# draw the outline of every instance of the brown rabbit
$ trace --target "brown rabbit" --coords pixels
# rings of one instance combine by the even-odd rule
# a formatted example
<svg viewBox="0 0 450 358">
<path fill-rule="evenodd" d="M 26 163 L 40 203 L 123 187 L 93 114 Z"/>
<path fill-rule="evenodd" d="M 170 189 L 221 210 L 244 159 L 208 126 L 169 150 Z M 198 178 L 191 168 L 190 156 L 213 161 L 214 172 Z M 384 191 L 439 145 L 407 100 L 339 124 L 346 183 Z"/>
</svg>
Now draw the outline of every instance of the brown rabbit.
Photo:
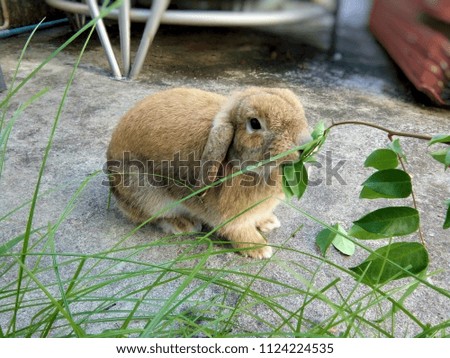
<svg viewBox="0 0 450 358">
<path fill-rule="evenodd" d="M 311 140 L 302 105 L 289 89 L 251 88 L 233 93 L 229 98 L 216 94 L 191 88 L 176 88 L 154 94 L 141 101 L 122 118 L 114 131 L 107 153 L 107 167 L 110 174 L 110 184 L 119 206 L 126 216 L 136 223 L 141 223 L 157 213 L 155 222 L 167 232 L 175 233 L 201 230 L 201 224 L 219 228 L 217 233 L 230 240 L 234 247 L 242 250 L 242 254 L 257 258 L 269 258 L 272 252 L 261 232 L 267 232 L 281 225 L 273 211 L 284 196 L 281 183 L 281 163 L 298 160 L 299 152 L 294 152 L 280 159 L 270 161 L 266 160 Z M 197 189 L 264 160 L 268 163 L 252 169 L 209 188 L 201 194 L 190 198 L 180 203 L 175 203 Z"/>
</svg>

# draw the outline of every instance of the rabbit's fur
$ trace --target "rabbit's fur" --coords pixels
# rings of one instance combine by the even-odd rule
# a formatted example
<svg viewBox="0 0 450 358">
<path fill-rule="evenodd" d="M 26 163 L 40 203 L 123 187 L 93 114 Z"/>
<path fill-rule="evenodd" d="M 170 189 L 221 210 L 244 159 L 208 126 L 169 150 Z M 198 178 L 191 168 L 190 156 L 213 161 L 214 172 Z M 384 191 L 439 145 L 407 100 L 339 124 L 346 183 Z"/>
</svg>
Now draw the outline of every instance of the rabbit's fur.
<svg viewBox="0 0 450 358">
<path fill-rule="evenodd" d="M 127 217 L 136 223 L 141 223 L 197 189 L 238 171 L 248 166 L 275 156 L 311 140 L 303 108 L 296 96 L 288 89 L 250 88 L 236 92 L 228 97 L 196 89 L 176 88 L 154 94 L 141 101 L 122 118 L 114 131 L 107 153 L 111 188 L 121 209 Z M 242 254 L 257 258 L 269 258 L 272 252 L 261 232 L 267 232 L 281 225 L 272 211 L 283 197 L 280 163 L 298 160 L 298 151 L 282 158 L 209 188 L 204 192 L 170 208 L 159 215 L 156 221 L 164 230 L 172 233 L 201 230 L 202 223 L 212 227 L 219 227 L 218 234 L 229 239 L 234 247 L 242 250 Z"/>
</svg>

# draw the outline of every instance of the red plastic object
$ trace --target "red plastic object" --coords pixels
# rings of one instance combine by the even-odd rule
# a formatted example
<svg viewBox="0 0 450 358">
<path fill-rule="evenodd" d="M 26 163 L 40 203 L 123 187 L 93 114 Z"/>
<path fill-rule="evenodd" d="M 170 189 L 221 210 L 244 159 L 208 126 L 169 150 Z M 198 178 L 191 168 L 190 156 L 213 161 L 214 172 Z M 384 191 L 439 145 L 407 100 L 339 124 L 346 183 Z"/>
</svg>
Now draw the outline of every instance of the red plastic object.
<svg viewBox="0 0 450 358">
<path fill-rule="evenodd" d="M 422 3 L 423 7 L 423 11 L 424 11 L 430 15 L 445 22 L 450 23 L 450 0 L 423 0 Z"/>
<path fill-rule="evenodd" d="M 429 27 L 419 19 L 425 10 L 429 14 L 429 5 L 425 8 L 424 2 L 439 4 L 442 14 L 447 14 L 442 10 L 447 10 L 450 16 L 450 0 L 375 0 L 370 19 L 370 28 L 375 36 L 417 89 L 427 94 L 432 100 L 441 105 L 450 105 L 450 40 L 443 34 Z"/>
</svg>

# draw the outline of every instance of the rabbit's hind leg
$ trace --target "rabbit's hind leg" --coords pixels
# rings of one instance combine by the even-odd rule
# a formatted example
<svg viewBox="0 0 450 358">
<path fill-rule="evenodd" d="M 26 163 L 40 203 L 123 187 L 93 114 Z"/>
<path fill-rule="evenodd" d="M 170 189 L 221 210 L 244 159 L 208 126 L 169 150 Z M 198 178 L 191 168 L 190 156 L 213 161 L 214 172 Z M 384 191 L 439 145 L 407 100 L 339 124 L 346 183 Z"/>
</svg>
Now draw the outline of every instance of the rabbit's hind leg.
<svg viewBox="0 0 450 358">
<path fill-rule="evenodd" d="M 160 218 L 155 222 L 157 226 L 161 228 L 164 232 L 172 234 L 176 234 L 192 232 L 200 232 L 202 228 L 202 223 L 196 219 L 184 217 L 168 217 Z"/>
<path fill-rule="evenodd" d="M 202 222 L 193 218 L 182 216 L 164 217 L 166 216 L 156 217 L 152 220 L 148 220 L 151 218 L 151 214 L 145 212 L 141 206 L 131 204 L 125 201 L 118 200 L 117 203 L 122 213 L 131 221 L 136 224 L 141 224 L 147 221 L 160 228 L 166 233 L 172 234 L 176 234 L 190 232 L 200 232 L 202 228 Z"/>
<path fill-rule="evenodd" d="M 135 224 L 141 224 L 148 220 L 149 216 L 145 214 L 141 207 L 125 200 L 124 200 L 116 194 L 117 204 L 118 207 L 125 217 Z"/>
</svg>

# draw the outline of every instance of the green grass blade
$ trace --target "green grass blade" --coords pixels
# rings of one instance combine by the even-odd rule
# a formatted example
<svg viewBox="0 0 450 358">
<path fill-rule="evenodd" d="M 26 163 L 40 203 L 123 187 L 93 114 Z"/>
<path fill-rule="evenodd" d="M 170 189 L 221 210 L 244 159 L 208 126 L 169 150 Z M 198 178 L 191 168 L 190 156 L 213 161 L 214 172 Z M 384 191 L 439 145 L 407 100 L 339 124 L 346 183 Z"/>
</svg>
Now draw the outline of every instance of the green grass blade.
<svg viewBox="0 0 450 358">
<path fill-rule="evenodd" d="M 9 122 L 3 127 L 0 124 L 0 177 L 1 179 L 7 149 L 7 145 L 11 131 L 17 119 L 27 107 L 37 100 L 46 93 L 48 92 L 49 88 L 44 88 L 34 95 L 27 101 L 20 106 L 15 112 Z"/>
<path fill-rule="evenodd" d="M 45 18 L 38 23 L 29 36 L 22 50 L 18 60 L 8 92 L 6 99 L 0 104 L 0 108 L 2 108 L 2 116 L 0 122 L 0 132 L 2 131 L 4 122 L 6 117 L 6 112 L 8 108 L 9 100 L 12 96 L 13 94 L 11 93 L 15 83 L 19 69 L 21 65 L 24 56 L 31 40 L 41 24 L 45 19 Z"/>
<path fill-rule="evenodd" d="M 67 320 L 70 324 L 73 329 L 77 334 L 77 336 L 82 337 L 86 335 L 82 328 L 77 325 L 71 318 L 61 305 L 50 293 L 46 288 L 26 266 L 22 263 L 20 259 L 17 259 L 16 262 L 22 269 L 34 282 L 47 297 L 51 302 Z"/>
<path fill-rule="evenodd" d="M 178 298 L 181 294 L 194 279 L 196 275 L 205 265 L 209 255 L 203 255 L 203 257 L 199 262 L 192 270 L 191 272 L 175 291 L 171 295 L 163 306 L 152 320 L 147 324 L 140 337 L 149 337 L 153 336 L 153 331 L 160 322 L 163 317 L 169 312 L 174 309 L 173 305 L 174 305 Z M 209 242 L 209 248 L 211 248 L 211 242 Z"/>
<path fill-rule="evenodd" d="M 10 240 L 0 246 L 0 256 L 4 255 L 5 254 L 15 246 L 24 240 L 24 235 L 26 234 L 22 234 L 13 239 Z M 31 234 L 33 234 L 43 229 L 43 227 L 40 228 L 32 230 Z"/>
<path fill-rule="evenodd" d="M 47 161 L 53 142 L 56 131 L 69 90 L 74 79 L 76 71 L 92 34 L 94 30 L 93 26 L 78 57 L 70 76 L 59 105 L 57 113 L 54 120 L 43 156 L 32 200 L 27 223 L 23 241 L 22 252 L 20 259 L 21 263 L 19 270 L 16 303 L 17 308 L 14 312 L 13 319 L 13 328 L 15 329 L 17 314 L 19 307 L 18 303 L 20 302 L 19 293 L 21 290 L 23 271 L 23 267 L 25 266 L 26 256 L 28 248 L 36 205 L 42 179 L 45 169 Z"/>
<path fill-rule="evenodd" d="M 64 292 L 64 297 L 67 297 L 71 292 L 83 268 L 86 261 L 86 259 L 82 258 L 73 276 L 65 293 Z M 42 337 L 48 337 L 48 336 L 57 316 L 58 312 L 58 308 L 55 308 L 54 312 L 51 316 L 51 318 L 45 328 L 41 336 Z M 61 281 L 62 280 L 59 280 L 58 284 L 62 286 Z M 66 301 L 65 306 L 69 307 Z M 73 319 L 73 317 L 71 314 L 71 318 Z M 61 291 L 61 286 L 60 289 Z"/>
</svg>

